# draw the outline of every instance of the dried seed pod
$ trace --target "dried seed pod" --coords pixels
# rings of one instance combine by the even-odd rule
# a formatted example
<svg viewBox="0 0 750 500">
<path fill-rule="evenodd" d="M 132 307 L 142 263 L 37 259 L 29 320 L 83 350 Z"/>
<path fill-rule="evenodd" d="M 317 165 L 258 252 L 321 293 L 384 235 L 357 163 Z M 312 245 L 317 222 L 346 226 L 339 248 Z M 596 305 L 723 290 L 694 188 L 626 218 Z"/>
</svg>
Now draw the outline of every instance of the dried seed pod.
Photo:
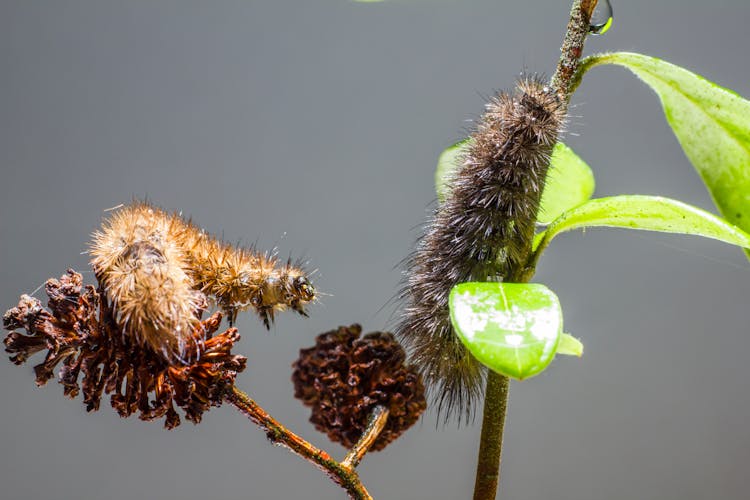
<svg viewBox="0 0 750 500">
<path fill-rule="evenodd" d="M 451 288 L 461 282 L 512 279 L 511 270 L 521 268 L 533 235 L 537 212 L 552 150 L 564 122 L 565 106 L 556 93 L 537 78 L 528 78 L 519 82 L 514 93 L 501 93 L 490 101 L 458 169 L 449 183 L 446 199 L 437 209 L 415 251 L 407 260 L 406 280 L 400 296 L 405 305 L 396 333 L 408 349 L 412 360 L 422 373 L 430 393 L 446 420 L 453 414 L 470 419 L 476 402 L 481 396 L 485 370 L 465 348 L 453 330 L 449 316 L 448 299 Z"/>
<path fill-rule="evenodd" d="M 381 405 L 389 410 L 389 415 L 385 426 L 370 450 L 381 450 L 415 423 L 426 408 L 423 385 L 419 376 L 412 367 L 404 365 L 406 356 L 404 350 L 390 333 L 372 332 L 360 338 L 361 326 L 355 324 L 322 334 L 317 337 L 315 346 L 300 350 L 300 357 L 294 364 L 293 381 L 295 389 L 295 396 L 312 409 L 310 420 L 319 431 L 325 432 L 332 441 L 340 443 L 346 447 L 352 447 L 361 436 L 375 407 Z"/>
<path fill-rule="evenodd" d="M 181 422 L 174 405 L 183 409 L 186 418 L 194 423 L 200 422 L 203 413 L 211 407 L 220 405 L 226 392 L 234 384 L 235 376 L 246 367 L 246 357 L 231 354 L 232 347 L 240 338 L 233 327 L 215 336 L 221 322 L 221 314 L 217 313 L 202 322 L 195 316 L 197 326 L 185 344 L 184 358 L 180 363 L 172 364 L 162 356 L 139 344 L 121 329 L 106 298 L 91 286 L 83 286 L 81 275 L 70 270 L 59 280 L 48 280 L 45 286 L 49 301 L 46 310 L 38 299 L 23 295 L 18 306 L 7 311 L 3 317 L 3 327 L 8 330 L 25 329 L 26 333 L 11 331 L 3 342 L 14 364 L 23 364 L 31 355 L 47 349 L 45 360 L 34 368 L 38 385 L 43 385 L 54 376 L 55 369 L 60 363 L 59 381 L 64 387 L 64 393 L 72 398 L 82 392 L 87 411 L 99 410 L 102 394 L 111 394 L 111 405 L 123 418 L 138 412 L 141 420 L 152 420 L 165 417 L 165 428 L 174 428 Z"/>
</svg>

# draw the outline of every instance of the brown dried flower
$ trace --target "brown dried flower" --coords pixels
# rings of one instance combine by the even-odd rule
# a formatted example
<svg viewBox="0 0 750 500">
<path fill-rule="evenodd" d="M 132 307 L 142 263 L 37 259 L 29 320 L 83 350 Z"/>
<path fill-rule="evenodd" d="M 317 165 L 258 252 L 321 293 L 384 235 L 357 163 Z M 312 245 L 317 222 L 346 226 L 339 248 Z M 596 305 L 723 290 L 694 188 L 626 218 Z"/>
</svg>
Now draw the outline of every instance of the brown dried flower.
<svg viewBox="0 0 750 500">
<path fill-rule="evenodd" d="M 240 336 L 234 327 L 214 336 L 221 322 L 221 314 L 217 313 L 202 321 L 193 335 L 194 341 L 181 362 L 170 362 L 149 348 L 137 344 L 117 326 L 114 313 L 105 296 L 91 285 L 83 286 L 81 274 L 69 270 L 60 280 L 51 279 L 44 285 L 49 298 L 47 310 L 38 299 L 23 294 L 17 307 L 8 310 L 3 317 L 3 328 L 11 331 L 3 341 L 13 363 L 20 365 L 38 351 L 48 350 L 45 360 L 34 367 L 37 385 L 43 385 L 54 376 L 55 367 L 60 363 L 59 381 L 64 387 L 64 394 L 72 398 L 82 392 L 87 411 L 99 410 L 102 394 L 111 394 L 111 405 L 123 418 L 139 412 L 139 418 L 148 421 L 165 417 L 165 427 L 171 429 L 181 423 L 175 405 L 184 411 L 186 420 L 199 423 L 203 413 L 211 407 L 220 405 L 226 392 L 233 384 L 237 373 L 245 369 L 246 357 L 231 354 L 231 349 Z M 19 333 L 15 329 L 24 329 L 27 334 Z"/>
<path fill-rule="evenodd" d="M 331 440 L 351 448 L 360 437 L 367 425 L 369 417 L 374 408 L 381 405 L 390 411 L 385 427 L 370 449 L 376 451 L 381 450 L 415 423 L 426 408 L 423 382 L 413 367 L 403 365 L 406 357 L 404 350 L 389 332 L 372 332 L 359 339 L 362 329 L 360 325 L 355 324 L 319 335 L 313 347 L 300 350 L 300 358 L 292 365 L 295 369 L 292 378 L 295 388 L 295 396 L 312 409 L 311 421 L 319 431 L 326 433 Z"/>
</svg>

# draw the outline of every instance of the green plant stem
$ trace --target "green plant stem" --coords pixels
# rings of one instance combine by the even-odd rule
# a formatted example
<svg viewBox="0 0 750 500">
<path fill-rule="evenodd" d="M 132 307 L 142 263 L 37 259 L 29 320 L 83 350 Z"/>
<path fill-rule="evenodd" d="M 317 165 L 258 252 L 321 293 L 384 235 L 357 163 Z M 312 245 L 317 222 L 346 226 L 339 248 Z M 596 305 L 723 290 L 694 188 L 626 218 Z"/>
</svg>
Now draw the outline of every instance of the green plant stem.
<svg viewBox="0 0 750 500">
<path fill-rule="evenodd" d="M 589 33 L 591 16 L 599 0 L 574 0 L 561 51 L 561 55 L 555 72 L 551 80 L 552 87 L 556 89 L 566 103 L 568 102 L 571 94 L 571 85 L 577 70 L 583 51 L 585 39 Z"/>
<path fill-rule="evenodd" d="M 225 395 L 225 399 L 253 422 L 264 430 L 269 440 L 276 444 L 282 445 L 297 455 L 311 463 L 328 475 L 334 482 L 344 488 L 352 500 L 373 500 L 372 496 L 367 491 L 354 468 L 355 464 L 338 462 L 325 451 L 318 448 L 294 433 L 277 421 L 245 393 L 236 387 L 232 387 L 230 391 Z M 359 461 L 382 429 L 388 414 L 388 410 L 382 411 L 376 408 L 377 415 L 370 420 L 377 423 L 370 425 L 356 446 Z"/>
<path fill-rule="evenodd" d="M 486 384 L 482 427 L 473 500 L 492 500 L 496 498 L 500 475 L 500 463 L 502 452 L 503 434 L 508 402 L 509 382 L 508 378 L 490 371 Z M 575 83 L 575 78 L 586 38 L 589 32 L 590 18 L 599 0 L 574 0 L 561 51 L 561 55 L 555 72 L 550 83 L 567 106 Z M 528 237 L 526 258 L 520 261 L 530 263 L 521 269 L 515 269 L 506 279 L 510 282 L 528 282 L 534 274 L 536 261 L 532 252 L 532 235 Z"/>
<path fill-rule="evenodd" d="M 477 471 L 474 492 L 474 500 L 494 499 L 497 491 L 500 475 L 500 467 L 503 439 L 503 433 L 507 409 L 509 390 L 509 378 L 490 371 L 487 380 Z"/>
</svg>

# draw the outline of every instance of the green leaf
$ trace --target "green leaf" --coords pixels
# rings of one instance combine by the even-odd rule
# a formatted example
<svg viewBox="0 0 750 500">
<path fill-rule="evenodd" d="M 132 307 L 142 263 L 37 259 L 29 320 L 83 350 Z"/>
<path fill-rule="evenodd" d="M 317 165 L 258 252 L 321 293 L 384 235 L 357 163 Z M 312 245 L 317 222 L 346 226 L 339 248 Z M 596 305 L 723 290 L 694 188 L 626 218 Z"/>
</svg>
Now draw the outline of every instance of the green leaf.
<svg viewBox="0 0 750 500">
<path fill-rule="evenodd" d="M 445 199 L 448 193 L 448 184 L 456 169 L 458 169 L 462 153 L 471 143 L 471 139 L 467 138 L 454 144 L 443 151 L 438 158 L 437 168 L 435 172 L 435 186 L 439 202 L 442 203 Z"/>
<path fill-rule="evenodd" d="M 565 213 L 549 225 L 547 230 L 536 236 L 534 245 L 538 255 L 558 233 L 586 227 L 615 227 L 673 233 L 697 235 L 718 240 L 750 249 L 750 235 L 739 228 L 708 212 L 676 200 L 662 197 L 638 195 L 625 195 L 612 197 L 595 199 Z"/>
<path fill-rule="evenodd" d="M 452 324 L 463 344 L 480 362 L 497 373 L 521 380 L 539 373 L 547 367 L 554 357 L 562 332 L 562 311 L 557 296 L 542 284 L 482 282 L 471 282 L 457 285 L 451 290 L 449 301 Z"/>
<path fill-rule="evenodd" d="M 588 165 L 571 149 L 559 141 L 553 149 L 549 171 L 541 200 L 538 221 L 545 224 L 551 222 L 564 212 L 589 200 L 595 189 L 595 181 L 593 173 Z"/>
<path fill-rule="evenodd" d="M 638 54 L 622 52 L 592 56 L 581 64 L 586 68 L 602 64 L 614 64 L 626 67 L 652 88 L 660 98 L 666 117 L 685 153 L 701 176 L 722 215 L 730 222 L 750 233 L 750 102 L 732 91 L 721 87 L 685 69 L 655 58 Z"/>
<path fill-rule="evenodd" d="M 583 354 L 584 347 L 580 340 L 566 333 L 563 333 L 560 340 L 557 350 L 557 354 L 569 355 L 573 355 L 579 357 L 581 357 Z"/>
<path fill-rule="evenodd" d="M 582 160 L 568 147 L 562 143 L 557 143 L 554 148 L 551 159 L 549 172 L 543 193 L 539 212 L 538 221 L 542 223 L 547 223 L 553 220 L 564 211 L 579 205 L 589 199 L 593 193 L 595 184 L 593 173 L 586 163 Z M 439 201 L 443 202 L 447 194 L 449 181 L 458 167 L 462 155 L 471 142 L 470 138 L 456 143 L 442 152 L 438 159 L 438 163 L 435 175 L 435 185 Z"/>
</svg>

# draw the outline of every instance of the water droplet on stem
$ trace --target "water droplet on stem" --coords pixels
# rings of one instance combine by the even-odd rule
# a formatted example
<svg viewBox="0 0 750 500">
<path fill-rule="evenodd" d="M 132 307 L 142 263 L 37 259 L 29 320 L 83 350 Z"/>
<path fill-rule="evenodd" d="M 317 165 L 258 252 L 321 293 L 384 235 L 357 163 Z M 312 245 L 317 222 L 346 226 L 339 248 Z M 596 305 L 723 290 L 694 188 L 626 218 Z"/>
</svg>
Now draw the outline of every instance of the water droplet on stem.
<svg viewBox="0 0 750 500">
<path fill-rule="evenodd" d="M 591 16 L 589 27 L 589 32 L 595 35 L 601 35 L 608 31 L 612 25 L 613 19 L 613 10 L 609 0 L 599 0 Z"/>
</svg>

